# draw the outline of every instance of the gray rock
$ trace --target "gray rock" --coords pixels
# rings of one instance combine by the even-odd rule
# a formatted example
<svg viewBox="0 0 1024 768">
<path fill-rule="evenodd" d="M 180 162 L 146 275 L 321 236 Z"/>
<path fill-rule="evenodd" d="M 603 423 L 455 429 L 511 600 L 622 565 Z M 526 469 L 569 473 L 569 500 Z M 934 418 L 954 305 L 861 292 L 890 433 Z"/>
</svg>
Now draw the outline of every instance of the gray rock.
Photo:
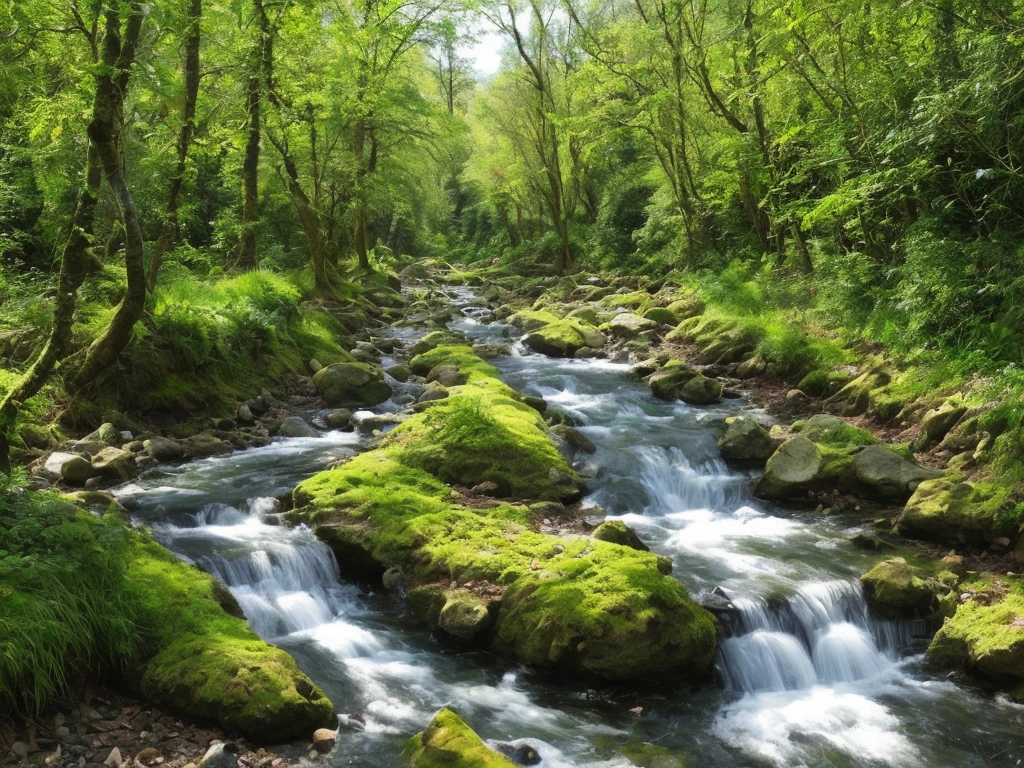
<svg viewBox="0 0 1024 768">
<path fill-rule="evenodd" d="M 580 432 L 574 428 L 564 425 L 557 425 L 551 429 L 551 432 L 561 438 L 567 444 L 573 448 L 591 454 L 596 453 L 596 447 L 593 442 Z"/>
<path fill-rule="evenodd" d="M 228 751 L 224 743 L 220 742 L 213 742 L 198 764 L 198 768 L 236 768 L 237 762 L 235 755 Z"/>
<path fill-rule="evenodd" d="M 788 440 L 772 455 L 767 464 L 766 471 L 758 481 L 755 488 L 758 495 L 767 496 L 781 496 L 786 495 L 796 488 L 807 486 L 817 476 L 821 463 L 821 457 L 814 443 L 804 435 L 798 435 Z"/>
<path fill-rule="evenodd" d="M 207 432 L 203 432 L 193 436 L 187 440 L 188 452 L 195 457 L 206 457 L 230 453 L 233 449 L 230 444 Z"/>
<path fill-rule="evenodd" d="M 236 410 L 236 418 L 240 423 L 247 424 L 252 424 L 255 420 L 254 416 L 248 404 L 242 403 Z"/>
<path fill-rule="evenodd" d="M 753 419 L 747 416 L 738 416 L 726 418 L 726 430 L 723 436 L 719 439 L 718 444 L 723 458 L 736 460 L 765 461 L 771 456 L 774 450 L 774 443 L 768 431 Z"/>
<path fill-rule="evenodd" d="M 445 399 L 450 395 L 448 389 L 436 381 L 431 383 L 419 397 L 416 402 L 420 403 L 430 402 Z"/>
<path fill-rule="evenodd" d="M 154 437 L 144 441 L 143 445 L 145 450 L 150 456 L 158 461 L 174 461 L 179 460 L 184 457 L 185 451 L 183 447 L 177 441 L 162 437 Z"/>
<path fill-rule="evenodd" d="M 282 437 L 293 438 L 309 438 L 319 436 L 319 432 L 311 426 L 300 416 L 291 416 L 282 420 L 277 429 L 277 435 Z"/>
<path fill-rule="evenodd" d="M 11 746 L 11 751 L 18 757 L 22 759 L 26 759 L 29 753 L 29 746 L 26 742 L 16 741 Z"/>
<path fill-rule="evenodd" d="M 382 577 L 382 582 L 385 589 L 390 592 L 398 594 L 404 593 L 406 580 L 404 573 L 401 568 L 393 567 L 386 570 Z"/>
<path fill-rule="evenodd" d="M 854 458 L 853 467 L 856 478 L 880 497 L 900 501 L 907 500 L 922 481 L 941 477 L 944 473 L 920 467 L 908 461 L 882 445 L 872 445 L 864 448 Z"/>
<path fill-rule="evenodd" d="M 642 332 L 650 330 L 656 327 L 656 323 L 653 321 L 632 313 L 625 312 L 617 315 L 609 322 L 609 328 L 613 335 L 622 338 L 633 338 L 637 336 Z"/>
<path fill-rule="evenodd" d="M 348 409 L 334 409 L 327 413 L 324 419 L 327 426 L 332 429 L 340 429 L 349 426 L 352 418 L 352 412 Z"/>
</svg>

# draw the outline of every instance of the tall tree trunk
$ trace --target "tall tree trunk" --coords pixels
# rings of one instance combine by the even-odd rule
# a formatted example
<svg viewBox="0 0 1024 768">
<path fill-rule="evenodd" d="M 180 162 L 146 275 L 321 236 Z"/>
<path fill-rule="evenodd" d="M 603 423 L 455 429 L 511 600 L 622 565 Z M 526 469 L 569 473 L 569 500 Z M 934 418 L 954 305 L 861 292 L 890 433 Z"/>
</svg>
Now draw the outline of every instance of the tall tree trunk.
<svg viewBox="0 0 1024 768">
<path fill-rule="evenodd" d="M 261 77 L 257 72 L 252 72 L 248 78 L 246 92 L 247 137 L 242 168 L 242 184 L 243 188 L 242 217 L 237 266 L 243 269 L 255 268 L 257 260 L 255 227 L 258 217 L 258 171 L 260 151 L 262 94 Z"/>
<path fill-rule="evenodd" d="M 180 127 L 177 145 L 177 162 L 170 181 L 169 193 L 162 228 L 154 247 L 147 276 L 147 287 L 151 293 L 155 288 L 159 270 L 165 253 L 173 244 L 176 239 L 178 230 L 178 211 L 180 194 L 186 169 L 187 154 L 195 128 L 195 114 L 200 78 L 200 55 L 202 0 L 189 0 L 187 24 L 188 28 L 184 43 L 183 75 L 184 85 L 184 99 L 182 111 L 182 123 Z"/>
<path fill-rule="evenodd" d="M 325 256 L 319 218 L 316 213 L 300 183 L 296 164 L 284 140 L 278 140 L 268 130 L 268 136 L 282 157 L 288 181 L 289 190 L 303 229 L 309 252 L 317 295 L 325 296 L 331 293 L 332 287 Z"/>
<path fill-rule="evenodd" d="M 98 154 L 90 142 L 88 152 L 86 182 L 80 194 L 74 212 L 68 237 L 62 252 L 52 325 L 42 350 L 23 376 L 0 401 L 0 472 L 10 474 L 9 446 L 11 434 L 18 411 L 26 401 L 38 393 L 67 353 L 76 311 L 78 291 L 89 269 L 90 257 L 88 251 L 92 238 L 95 210 L 101 187 L 103 171 Z"/>
<path fill-rule="evenodd" d="M 130 339 L 135 324 L 144 313 L 146 294 L 146 279 L 143 255 L 143 239 L 135 204 L 127 185 L 121 149 L 124 124 L 124 101 L 145 14 L 141 2 L 134 1 L 129 4 L 129 15 L 123 37 L 119 1 L 112 0 L 105 11 L 106 23 L 102 68 L 99 73 L 93 118 L 88 128 L 88 134 L 99 158 L 105 176 L 115 198 L 125 232 L 125 259 L 127 287 L 123 297 L 106 329 L 90 346 L 85 359 L 69 383 L 71 391 L 78 391 L 92 383 L 101 372 L 115 361 Z"/>
</svg>

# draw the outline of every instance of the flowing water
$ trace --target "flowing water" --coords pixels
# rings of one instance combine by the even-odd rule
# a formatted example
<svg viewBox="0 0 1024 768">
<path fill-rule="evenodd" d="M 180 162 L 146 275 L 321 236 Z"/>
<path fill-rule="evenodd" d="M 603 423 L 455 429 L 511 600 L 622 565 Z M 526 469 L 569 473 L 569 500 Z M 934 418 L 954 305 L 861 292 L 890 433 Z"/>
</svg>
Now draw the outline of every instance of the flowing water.
<svg viewBox="0 0 1024 768">
<path fill-rule="evenodd" d="M 540 753 L 542 768 L 630 766 L 618 748 L 640 740 L 688 755 L 687 766 L 1015 766 L 1024 758 L 1024 708 L 975 693 L 924 673 L 920 654 L 928 638 L 922 625 L 878 621 L 869 615 L 857 579 L 872 559 L 848 544 L 852 532 L 840 521 L 773 508 L 751 497 L 751 474 L 725 466 L 715 446 L 726 416 L 745 407 L 742 400 L 701 408 L 655 400 L 644 386 L 628 381 L 628 366 L 593 360 L 554 360 L 515 349 L 514 355 L 494 361 L 506 381 L 520 391 L 541 396 L 574 417 L 598 450 L 578 463 L 590 490 L 586 502 L 632 525 L 655 552 L 673 557 L 676 572 L 695 597 L 729 602 L 718 661 L 719 685 L 667 684 L 663 689 L 590 689 L 552 681 L 482 652 L 456 651 L 409 622 L 396 599 L 339 582 L 334 555 L 306 529 L 279 525 L 279 501 L 298 481 L 367 445 L 359 431 L 276 441 L 268 446 L 153 471 L 119 492 L 137 519 L 151 525 L 157 538 L 183 558 L 210 572 L 231 589 L 257 633 L 289 651 L 346 716 L 333 764 L 391 768 L 403 745 L 443 704 L 454 707 L 495 746 L 529 744 Z M 464 309 L 452 326 L 483 342 L 506 341 L 513 329 L 483 322 L 464 289 L 451 298 Z M 423 331 L 401 327 L 394 335 L 410 341 Z M 399 402 L 415 388 L 393 382 Z M 393 401 L 377 410 L 398 410 Z"/>
</svg>

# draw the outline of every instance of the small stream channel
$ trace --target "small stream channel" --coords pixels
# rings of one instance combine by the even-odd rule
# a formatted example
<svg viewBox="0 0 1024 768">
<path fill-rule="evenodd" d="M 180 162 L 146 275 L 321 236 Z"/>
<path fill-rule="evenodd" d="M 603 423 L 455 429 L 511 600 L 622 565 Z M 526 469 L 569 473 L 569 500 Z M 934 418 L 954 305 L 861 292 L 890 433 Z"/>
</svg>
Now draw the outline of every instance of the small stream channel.
<svg viewBox="0 0 1024 768">
<path fill-rule="evenodd" d="M 871 618 L 856 579 L 874 559 L 848 544 L 853 532 L 842 521 L 765 505 L 750 495 L 751 474 L 725 466 L 716 447 L 725 417 L 745 408 L 742 399 L 707 408 L 657 401 L 645 386 L 629 381 L 628 366 L 596 360 L 557 360 L 527 353 L 517 346 L 512 356 L 493 361 L 507 383 L 521 392 L 540 395 L 578 420 L 598 451 L 581 459 L 590 494 L 586 500 L 634 527 L 653 550 L 673 558 L 676 574 L 699 600 L 720 587 L 735 605 L 718 658 L 719 686 L 593 690 L 547 679 L 483 652 L 456 651 L 409 622 L 396 599 L 340 582 L 334 555 L 307 530 L 279 525 L 277 503 L 298 481 L 367 445 L 359 431 L 274 441 L 268 446 L 151 471 L 118 493 L 137 519 L 150 525 L 159 541 L 224 582 L 237 597 L 255 631 L 290 652 L 343 713 L 357 714 L 362 722 L 343 727 L 332 764 L 393 768 L 406 739 L 424 727 L 438 707 L 451 704 L 485 738 L 496 744 L 530 744 L 542 756 L 541 767 L 627 768 L 619 747 L 639 740 L 688 754 L 687 766 L 1016 766 L 1024 757 L 1024 707 L 979 695 L 923 671 L 923 627 Z M 451 297 L 462 313 L 450 326 L 481 342 L 507 341 L 514 328 L 482 322 L 470 290 L 456 289 Z M 393 334 L 407 342 L 423 334 L 423 328 L 398 327 Z M 377 411 L 399 410 L 391 401 Z M 410 386 L 393 383 L 399 396 Z"/>
</svg>

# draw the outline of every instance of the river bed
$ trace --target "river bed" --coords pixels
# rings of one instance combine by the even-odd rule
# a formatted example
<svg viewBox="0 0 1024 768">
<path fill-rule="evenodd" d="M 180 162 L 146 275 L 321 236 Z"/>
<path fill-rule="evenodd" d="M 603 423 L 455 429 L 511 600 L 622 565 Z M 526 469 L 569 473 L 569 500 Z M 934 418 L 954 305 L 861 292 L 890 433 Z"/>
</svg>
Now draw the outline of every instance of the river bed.
<svg viewBox="0 0 1024 768">
<path fill-rule="evenodd" d="M 528 353 L 517 345 L 511 356 L 492 361 L 508 384 L 521 392 L 541 396 L 576 419 L 598 451 L 577 458 L 589 490 L 585 501 L 634 527 L 652 550 L 673 558 L 674 572 L 699 600 L 719 587 L 736 606 L 719 653 L 717 685 L 666 682 L 660 689 L 593 689 L 531 672 L 486 653 L 457 650 L 415 626 L 394 597 L 340 582 L 334 555 L 307 530 L 279 524 L 279 501 L 298 481 L 368 445 L 361 432 L 328 432 L 317 438 L 277 439 L 268 446 L 154 470 L 118 492 L 123 502 L 172 551 L 215 575 L 232 590 L 257 633 L 289 651 L 346 716 L 331 763 L 382 768 L 396 767 L 403 744 L 443 705 L 453 706 L 483 737 L 496 744 L 531 745 L 541 755 L 541 768 L 628 768 L 620 746 L 645 741 L 687 755 L 686 766 L 1015 766 L 1024 758 L 1024 707 L 982 695 L 925 673 L 921 655 L 926 639 L 922 625 L 878 621 L 869 615 L 857 578 L 877 558 L 850 545 L 855 529 L 837 519 L 765 505 L 749 493 L 753 472 L 728 467 L 716 448 L 725 417 L 748 408 L 743 399 L 705 408 L 655 400 L 646 387 L 628 379 L 629 366 L 598 360 L 559 360 Z M 515 329 L 483 322 L 469 290 L 455 290 L 451 300 L 463 310 L 451 326 L 482 342 L 508 341 Z M 394 330 L 406 342 L 424 332 L 414 327 Z M 400 397 L 411 389 L 393 382 Z M 377 410 L 399 409 L 392 401 Z"/>
</svg>

